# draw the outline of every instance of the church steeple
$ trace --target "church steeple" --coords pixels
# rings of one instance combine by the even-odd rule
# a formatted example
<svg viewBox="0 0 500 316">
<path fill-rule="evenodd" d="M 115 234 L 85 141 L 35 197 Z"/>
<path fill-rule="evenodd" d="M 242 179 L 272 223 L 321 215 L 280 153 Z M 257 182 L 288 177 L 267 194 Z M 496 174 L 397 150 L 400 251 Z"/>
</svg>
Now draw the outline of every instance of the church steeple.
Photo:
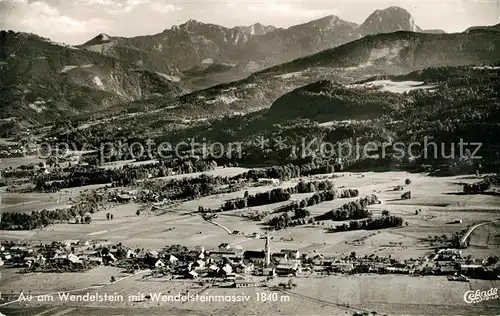
<svg viewBox="0 0 500 316">
<path fill-rule="evenodd" d="M 270 265 L 271 254 L 270 247 L 270 240 L 269 233 L 268 231 L 266 236 L 265 253 L 265 263 L 266 267 Z"/>
</svg>

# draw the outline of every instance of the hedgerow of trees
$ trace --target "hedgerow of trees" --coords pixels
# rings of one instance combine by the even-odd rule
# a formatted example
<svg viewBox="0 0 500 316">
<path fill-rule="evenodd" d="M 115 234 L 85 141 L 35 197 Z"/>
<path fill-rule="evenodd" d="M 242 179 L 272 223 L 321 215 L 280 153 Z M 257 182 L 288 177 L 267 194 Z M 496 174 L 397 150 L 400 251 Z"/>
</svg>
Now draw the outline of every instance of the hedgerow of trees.
<svg viewBox="0 0 500 316">
<path fill-rule="evenodd" d="M 370 218 L 362 220 L 356 221 L 350 221 L 349 224 L 344 223 L 344 224 L 332 227 L 328 230 L 331 232 L 337 232 L 357 230 L 373 230 L 389 228 L 395 227 L 399 227 L 403 226 L 403 218 L 395 216 L 384 216 L 376 218 Z"/>
</svg>

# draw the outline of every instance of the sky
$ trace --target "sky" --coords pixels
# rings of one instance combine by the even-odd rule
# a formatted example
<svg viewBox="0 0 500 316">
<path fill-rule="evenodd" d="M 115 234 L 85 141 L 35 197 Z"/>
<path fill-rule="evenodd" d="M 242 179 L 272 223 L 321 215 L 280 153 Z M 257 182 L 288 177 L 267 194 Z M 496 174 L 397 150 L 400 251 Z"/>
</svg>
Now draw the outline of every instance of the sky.
<svg viewBox="0 0 500 316">
<path fill-rule="evenodd" d="M 500 0 L 419 0 L 380 1 L 370 0 L 349 1 L 345 0 L 288 1 L 274 0 L 234 1 L 192 0 L 0 0 L 0 29 L 10 29 L 16 31 L 31 32 L 58 42 L 73 44 L 81 44 L 100 33 L 104 33 L 113 36 L 122 36 L 129 37 L 142 35 L 155 34 L 191 19 L 231 27 L 238 25 L 250 25 L 257 22 L 267 25 L 271 24 L 278 27 L 287 27 L 330 15 L 336 15 L 345 20 L 361 24 L 373 11 L 391 6 L 399 6 L 410 12 L 418 26 L 424 29 L 442 29 L 448 32 L 461 32 L 471 26 L 500 24 Z"/>
</svg>

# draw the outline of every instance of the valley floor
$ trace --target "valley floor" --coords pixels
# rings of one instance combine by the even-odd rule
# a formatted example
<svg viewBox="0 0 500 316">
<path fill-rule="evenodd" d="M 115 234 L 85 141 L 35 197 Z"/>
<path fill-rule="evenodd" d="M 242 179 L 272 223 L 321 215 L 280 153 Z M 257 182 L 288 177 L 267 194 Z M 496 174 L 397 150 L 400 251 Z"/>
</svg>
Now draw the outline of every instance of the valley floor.
<svg viewBox="0 0 500 316">
<path fill-rule="evenodd" d="M 202 306 L 189 302 L 184 303 L 144 302 L 125 302 L 81 304 L 55 302 L 31 303 L 24 307 L 18 303 L 0 307 L 0 311 L 9 315 L 51 314 L 62 315 L 81 315 L 85 314 L 106 315 L 150 313 L 157 308 L 163 308 L 160 313 L 185 314 L 281 314 L 352 315 L 355 310 L 371 310 L 392 315 L 411 314 L 491 314 L 500 309 L 500 300 L 495 300 L 472 305 L 464 302 L 463 297 L 467 290 L 499 288 L 499 281 L 450 282 L 444 277 L 399 276 L 395 275 L 314 276 L 296 278 L 297 287 L 281 295 L 289 295 L 289 302 L 256 302 L 256 292 L 270 292 L 267 288 L 238 289 L 202 288 L 196 283 L 155 279 L 142 280 L 139 274 L 129 277 L 102 267 L 83 274 L 41 274 L 13 275 L 1 281 L 0 293 L 27 291 L 42 293 L 76 290 L 100 284 L 99 292 L 120 293 L 126 296 L 139 292 L 158 292 L 175 294 L 183 292 L 223 295 L 249 293 L 253 296 L 249 302 L 229 303 L 212 302 Z M 360 189 L 360 197 L 375 193 L 383 203 L 371 206 L 374 216 L 379 216 L 383 209 L 403 218 L 407 226 L 376 231 L 354 231 L 329 233 L 320 225 L 308 225 L 272 232 L 271 250 L 298 249 L 300 253 L 345 254 L 355 251 L 357 256 L 371 255 L 391 256 L 397 259 L 417 258 L 434 252 L 431 246 L 420 239 L 451 234 L 467 229 L 469 225 L 500 219 L 500 197 L 492 195 L 461 195 L 462 187 L 461 182 L 471 183 L 478 180 L 458 177 L 437 178 L 403 172 L 369 172 L 361 174 L 346 173 L 333 180 L 337 188 L 342 187 Z M 219 226 L 205 221 L 196 213 L 198 206 L 218 207 L 227 199 L 243 196 L 243 191 L 228 194 L 215 195 L 187 202 L 154 212 L 143 212 L 137 217 L 136 211 L 145 207 L 134 203 L 116 205 L 108 211 L 114 214 L 114 221 L 105 220 L 105 212 L 94 213 L 91 224 L 60 224 L 32 231 L 0 231 L 0 240 L 105 240 L 122 243 L 133 248 L 157 249 L 174 244 L 181 244 L 189 247 L 204 246 L 207 250 L 215 248 L 222 242 L 248 250 L 263 250 L 265 240 L 246 237 L 253 233 L 263 233 L 262 226 L 241 216 L 247 209 L 220 213 L 216 221 Z M 498 225 L 483 225 L 471 234 L 470 247 L 463 250 L 464 256 L 484 257 L 499 255 L 499 245 L 497 241 Z M 313 215 L 324 213 L 356 198 L 324 202 L 307 208 Z M 263 186 L 248 189 L 250 194 L 271 190 L 274 186 Z M 404 185 L 405 179 L 410 179 L 412 183 L 401 191 L 393 191 L 394 186 Z M 401 200 L 399 196 L 408 190 L 412 191 L 412 200 Z M 280 204 L 273 204 L 253 209 L 270 211 Z M 294 186 L 299 178 L 279 184 L 283 187 Z M 111 276 L 124 279 L 113 284 L 105 284 Z M 300 199 L 311 194 L 294 194 L 291 199 Z M 230 231 L 239 230 L 239 235 L 229 234 L 221 225 Z M 461 224 L 449 224 L 457 220 L 462 220 Z"/>
</svg>

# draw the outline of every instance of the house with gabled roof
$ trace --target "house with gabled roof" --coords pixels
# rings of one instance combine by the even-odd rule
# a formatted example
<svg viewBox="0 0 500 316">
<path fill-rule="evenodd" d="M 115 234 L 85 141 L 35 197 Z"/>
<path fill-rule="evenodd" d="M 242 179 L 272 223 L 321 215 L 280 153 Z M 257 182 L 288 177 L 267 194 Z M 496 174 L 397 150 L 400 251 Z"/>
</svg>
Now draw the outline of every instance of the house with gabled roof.
<svg viewBox="0 0 500 316">
<path fill-rule="evenodd" d="M 158 259 L 154 265 L 155 268 L 162 268 L 166 266 L 162 259 Z"/>
<path fill-rule="evenodd" d="M 189 278 L 194 279 L 198 278 L 199 274 L 197 272 L 193 271 L 189 271 L 187 274 L 188 279 Z"/>
<path fill-rule="evenodd" d="M 300 254 L 299 250 L 297 250 L 283 249 L 279 252 L 287 254 L 288 258 L 291 259 L 300 259 Z"/>
<path fill-rule="evenodd" d="M 173 255 L 170 255 L 168 258 L 168 262 L 172 264 L 179 261 L 179 259 Z"/>
</svg>

